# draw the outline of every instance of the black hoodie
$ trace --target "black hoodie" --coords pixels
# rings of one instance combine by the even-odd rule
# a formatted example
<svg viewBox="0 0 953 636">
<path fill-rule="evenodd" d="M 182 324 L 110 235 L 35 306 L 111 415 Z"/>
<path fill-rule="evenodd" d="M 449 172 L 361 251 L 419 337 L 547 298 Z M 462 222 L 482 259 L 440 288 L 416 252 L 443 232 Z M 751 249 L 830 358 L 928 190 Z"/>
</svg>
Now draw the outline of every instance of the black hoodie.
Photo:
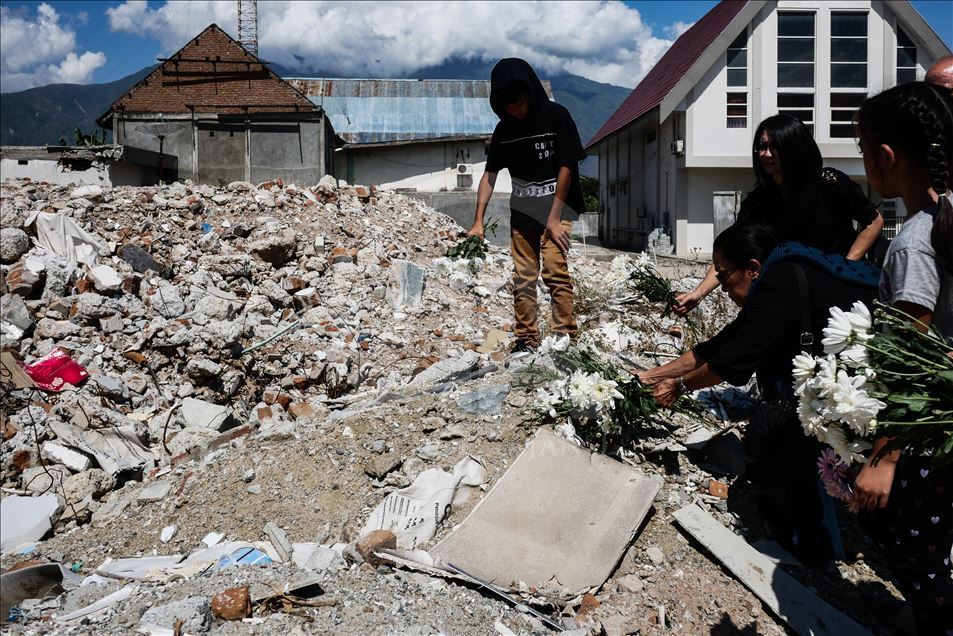
<svg viewBox="0 0 953 636">
<path fill-rule="evenodd" d="M 586 157 L 573 119 L 565 108 L 551 101 L 532 67 L 522 59 L 506 58 L 497 63 L 491 74 L 490 105 L 501 120 L 494 130 L 487 156 L 486 171 L 495 173 L 505 168 L 509 170 L 513 186 L 510 202 L 513 226 L 535 221 L 545 227 L 553 203 L 558 172 L 563 165 L 573 170 L 570 186 L 561 216 L 565 220 L 575 220 L 583 209 L 583 200 L 577 163 Z M 530 101 L 529 116 L 523 120 L 518 120 L 507 115 L 499 98 L 500 90 L 519 81 L 527 87 Z"/>
</svg>

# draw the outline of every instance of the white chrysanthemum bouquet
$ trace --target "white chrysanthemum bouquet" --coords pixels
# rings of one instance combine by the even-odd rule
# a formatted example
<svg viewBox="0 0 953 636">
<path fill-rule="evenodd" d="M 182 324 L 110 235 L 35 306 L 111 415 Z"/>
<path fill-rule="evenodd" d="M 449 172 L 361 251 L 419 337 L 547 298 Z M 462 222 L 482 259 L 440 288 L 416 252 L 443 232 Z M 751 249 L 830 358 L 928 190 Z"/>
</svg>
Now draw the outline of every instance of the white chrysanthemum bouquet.
<svg viewBox="0 0 953 636">
<path fill-rule="evenodd" d="M 595 436 L 604 439 L 606 435 L 620 432 L 623 426 L 647 421 L 659 411 L 650 387 L 643 385 L 638 378 L 620 367 L 615 357 L 599 349 L 585 334 L 578 343 L 571 343 L 568 336 L 548 336 L 541 344 L 539 352 L 551 357 L 560 375 L 537 390 L 535 409 L 542 418 L 565 428 L 574 436 L 576 431 L 572 424 L 580 425 L 579 434 L 584 438 Z M 696 412 L 688 398 L 682 398 L 674 410 L 684 412 Z"/>
<path fill-rule="evenodd" d="M 914 454 L 929 454 L 937 461 L 949 461 L 953 452 L 953 358 L 948 355 L 953 346 L 935 331 L 919 332 L 912 318 L 893 308 L 879 304 L 873 321 L 865 304 L 856 302 L 848 313 L 834 306 L 830 311 L 831 316 L 823 333 L 824 357 L 799 354 L 794 360 L 795 391 L 799 399 L 798 414 L 805 434 L 815 437 L 831 449 L 824 452 L 818 464 L 821 479 L 832 496 L 847 501 L 852 498 L 850 484 L 857 471 L 866 461 L 874 439 L 884 437 L 890 439 L 882 453 L 903 448 Z"/>
</svg>

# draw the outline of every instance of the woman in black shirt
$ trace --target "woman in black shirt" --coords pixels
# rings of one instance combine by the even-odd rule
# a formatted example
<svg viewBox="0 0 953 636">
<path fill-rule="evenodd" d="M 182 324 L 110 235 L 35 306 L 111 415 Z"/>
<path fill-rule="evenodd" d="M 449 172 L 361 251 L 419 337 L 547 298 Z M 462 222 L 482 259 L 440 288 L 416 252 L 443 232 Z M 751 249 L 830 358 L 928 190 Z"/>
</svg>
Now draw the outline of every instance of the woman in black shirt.
<svg viewBox="0 0 953 636">
<path fill-rule="evenodd" d="M 859 260 L 865 257 L 877 241 L 883 226 L 883 218 L 862 192 L 861 188 L 844 173 L 832 168 L 824 168 L 820 151 L 807 127 L 793 116 L 780 114 L 765 119 L 756 130 L 753 147 L 753 169 L 757 178 L 756 186 L 741 203 L 736 225 L 764 224 L 773 229 L 779 242 L 794 241 L 817 249 L 826 254 L 840 254 L 850 260 Z M 686 314 L 719 285 L 711 266 L 705 277 L 694 290 L 678 296 L 679 305 L 675 311 L 679 314 Z"/>
<path fill-rule="evenodd" d="M 817 485 L 816 461 L 819 450 L 817 443 L 803 434 L 797 413 L 797 402 L 793 389 L 793 358 L 804 349 L 822 356 L 822 332 L 833 306 L 849 309 L 855 301 L 872 302 L 880 270 L 865 261 L 853 261 L 793 242 L 778 244 L 774 229 L 761 224 L 736 224 L 715 238 L 713 258 L 715 278 L 733 301 L 742 308 L 736 319 L 715 336 L 668 364 L 637 374 L 643 383 L 654 386 L 655 401 L 668 408 L 685 392 L 726 382 L 742 386 L 756 373 L 761 402 L 752 415 L 745 436 L 747 475 L 759 496 L 759 503 L 765 518 L 777 527 L 778 539 L 807 562 L 822 563 L 833 557 L 834 538 L 822 527 L 822 502 Z"/>
</svg>

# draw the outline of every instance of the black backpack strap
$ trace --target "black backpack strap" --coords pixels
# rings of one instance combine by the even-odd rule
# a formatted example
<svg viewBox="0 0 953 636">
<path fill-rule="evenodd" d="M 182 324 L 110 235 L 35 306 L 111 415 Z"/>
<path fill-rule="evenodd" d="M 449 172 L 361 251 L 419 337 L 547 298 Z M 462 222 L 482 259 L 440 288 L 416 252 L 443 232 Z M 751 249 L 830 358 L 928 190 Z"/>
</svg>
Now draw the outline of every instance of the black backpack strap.
<svg viewBox="0 0 953 636">
<path fill-rule="evenodd" d="M 800 344 L 802 352 L 810 352 L 814 341 L 814 336 L 811 328 L 810 311 L 810 294 L 806 276 L 802 266 L 799 263 L 793 262 L 791 264 L 795 272 L 800 308 Z"/>
</svg>

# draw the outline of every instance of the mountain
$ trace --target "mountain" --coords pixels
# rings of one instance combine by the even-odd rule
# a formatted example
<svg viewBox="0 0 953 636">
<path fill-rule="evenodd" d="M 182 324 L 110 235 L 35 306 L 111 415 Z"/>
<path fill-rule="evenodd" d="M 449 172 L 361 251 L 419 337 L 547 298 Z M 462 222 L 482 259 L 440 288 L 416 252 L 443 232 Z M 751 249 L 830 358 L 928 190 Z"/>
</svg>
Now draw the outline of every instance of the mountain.
<svg viewBox="0 0 953 636">
<path fill-rule="evenodd" d="M 56 84 L 0 95 L 0 145 L 34 145 L 55 144 L 61 136 L 71 143 L 76 127 L 88 133 L 96 129 L 95 118 L 106 112 L 112 102 L 153 70 L 152 66 L 110 83 L 86 85 Z M 555 100 L 567 108 L 575 120 L 583 143 L 589 140 L 627 96 L 631 89 L 593 81 L 572 74 L 541 75 L 552 83 Z M 452 59 L 440 65 L 421 69 L 405 76 L 424 79 L 488 79 L 494 62 L 478 60 Z M 333 72 L 293 69 L 272 63 L 271 68 L 280 75 L 287 77 L 335 77 Z M 591 158 L 583 163 L 582 174 L 594 175 L 595 160 Z"/>
<path fill-rule="evenodd" d="M 41 146 L 47 144 L 56 144 L 61 136 L 72 144 L 75 128 L 79 128 L 86 134 L 98 129 L 95 119 L 107 111 L 115 100 L 154 69 L 152 66 L 112 82 L 100 84 L 81 85 L 77 84 L 55 84 L 14 92 L 0 94 L 0 145 L 20 145 Z"/>
</svg>

